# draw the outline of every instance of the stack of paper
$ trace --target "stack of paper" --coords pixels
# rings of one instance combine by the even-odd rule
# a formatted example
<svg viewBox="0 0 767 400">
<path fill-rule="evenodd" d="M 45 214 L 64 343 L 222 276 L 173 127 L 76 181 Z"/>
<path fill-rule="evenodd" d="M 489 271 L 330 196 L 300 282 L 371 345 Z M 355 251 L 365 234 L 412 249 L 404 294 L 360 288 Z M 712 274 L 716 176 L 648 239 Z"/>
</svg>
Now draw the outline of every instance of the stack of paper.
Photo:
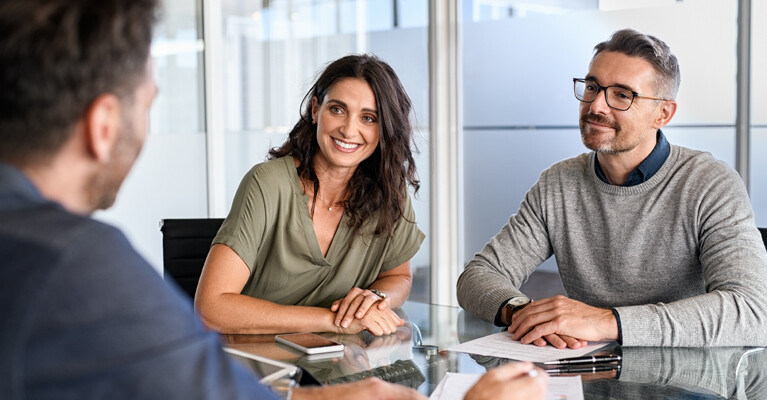
<svg viewBox="0 0 767 400">
<path fill-rule="evenodd" d="M 461 400 L 472 386 L 478 381 L 481 375 L 475 374 L 450 373 L 449 371 L 440 383 L 431 394 L 430 400 Z M 583 400 L 584 398 L 580 376 L 570 376 L 566 377 L 550 377 L 548 384 L 546 398 L 548 400 Z"/>
<path fill-rule="evenodd" d="M 510 333 L 504 331 L 450 347 L 448 350 L 458 352 L 511 359 L 523 361 L 540 362 L 552 361 L 567 358 L 579 357 L 597 350 L 610 342 L 594 342 L 580 349 L 558 349 L 552 346 L 539 347 L 531 344 L 523 344 L 518 341 L 513 340 Z"/>
</svg>

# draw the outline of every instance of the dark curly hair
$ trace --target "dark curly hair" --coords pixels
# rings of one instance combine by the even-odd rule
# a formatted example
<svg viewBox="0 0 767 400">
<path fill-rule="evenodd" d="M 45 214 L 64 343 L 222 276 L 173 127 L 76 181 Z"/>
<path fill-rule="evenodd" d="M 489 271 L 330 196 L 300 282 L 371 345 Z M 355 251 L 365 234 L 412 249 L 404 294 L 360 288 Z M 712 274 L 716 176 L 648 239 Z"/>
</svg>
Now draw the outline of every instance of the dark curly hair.
<svg viewBox="0 0 767 400">
<path fill-rule="evenodd" d="M 348 199 L 343 202 L 349 220 L 348 224 L 356 233 L 370 217 L 378 213 L 378 221 L 373 235 L 391 234 L 395 223 L 403 216 L 408 184 L 417 192 L 420 186 L 411 148 L 414 144 L 410 119 L 411 101 L 394 71 L 388 64 L 374 55 L 365 54 L 345 56 L 329 64 L 303 99 L 301 116 L 282 145 L 269 151 L 270 160 L 290 155 L 298 161 L 297 174 L 306 182 L 313 182 L 314 192 L 312 207 L 313 211 L 319 189 L 319 181 L 314 169 L 313 159 L 319 148 L 316 136 L 318 127 L 312 123 L 312 99 L 316 98 L 321 105 L 330 89 L 339 79 L 356 78 L 364 79 L 370 86 L 374 94 L 379 118 L 379 143 L 372 155 L 360 163 L 346 188 Z"/>
</svg>

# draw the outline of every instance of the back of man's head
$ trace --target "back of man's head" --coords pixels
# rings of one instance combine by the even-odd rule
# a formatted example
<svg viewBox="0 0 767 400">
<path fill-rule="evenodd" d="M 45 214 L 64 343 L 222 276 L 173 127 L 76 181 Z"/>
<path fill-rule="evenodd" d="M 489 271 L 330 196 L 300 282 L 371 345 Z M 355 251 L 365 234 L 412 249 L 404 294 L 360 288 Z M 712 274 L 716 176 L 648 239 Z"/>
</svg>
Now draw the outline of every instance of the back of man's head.
<svg viewBox="0 0 767 400">
<path fill-rule="evenodd" d="M 130 103 L 135 87 L 145 74 L 153 26 L 159 14 L 157 0 L 3 0 L 0 4 L 0 144 L 0 161 L 21 165 L 43 162 L 58 151 L 70 136 L 76 123 L 88 109 L 89 104 L 101 94 L 112 93 L 122 100 Z"/>
</svg>

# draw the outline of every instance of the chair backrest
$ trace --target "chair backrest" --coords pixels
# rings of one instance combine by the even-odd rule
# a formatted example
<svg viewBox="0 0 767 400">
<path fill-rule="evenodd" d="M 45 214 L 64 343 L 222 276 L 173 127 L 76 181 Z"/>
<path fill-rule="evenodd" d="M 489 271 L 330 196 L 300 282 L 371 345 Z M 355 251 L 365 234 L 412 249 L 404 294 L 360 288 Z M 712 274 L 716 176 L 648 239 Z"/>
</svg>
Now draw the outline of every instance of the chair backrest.
<svg viewBox="0 0 767 400">
<path fill-rule="evenodd" d="M 172 278 L 190 298 L 194 297 L 203 266 L 211 245 L 211 243 L 222 223 L 223 218 L 203 219 L 162 219 L 160 228 L 163 234 L 163 260 L 164 264 L 163 275 L 165 279 Z"/>
<path fill-rule="evenodd" d="M 766 248 L 767 248 L 767 228 L 758 228 L 760 232 L 764 243 Z"/>
</svg>

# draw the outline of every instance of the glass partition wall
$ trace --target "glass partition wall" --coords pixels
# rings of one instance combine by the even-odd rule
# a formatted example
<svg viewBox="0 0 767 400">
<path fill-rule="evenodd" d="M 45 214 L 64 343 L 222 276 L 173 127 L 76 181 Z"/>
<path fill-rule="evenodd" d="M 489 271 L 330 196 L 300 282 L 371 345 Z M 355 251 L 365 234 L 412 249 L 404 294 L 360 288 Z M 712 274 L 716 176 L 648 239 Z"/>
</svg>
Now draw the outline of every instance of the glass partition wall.
<svg viewBox="0 0 767 400">
<path fill-rule="evenodd" d="M 751 86 L 750 90 L 751 106 L 750 112 L 751 126 L 751 134 L 750 147 L 751 151 L 750 164 L 750 192 L 755 211 L 757 225 L 761 227 L 767 227 L 767 96 L 764 95 L 767 91 L 767 0 L 752 0 L 751 37 Z"/>
</svg>

